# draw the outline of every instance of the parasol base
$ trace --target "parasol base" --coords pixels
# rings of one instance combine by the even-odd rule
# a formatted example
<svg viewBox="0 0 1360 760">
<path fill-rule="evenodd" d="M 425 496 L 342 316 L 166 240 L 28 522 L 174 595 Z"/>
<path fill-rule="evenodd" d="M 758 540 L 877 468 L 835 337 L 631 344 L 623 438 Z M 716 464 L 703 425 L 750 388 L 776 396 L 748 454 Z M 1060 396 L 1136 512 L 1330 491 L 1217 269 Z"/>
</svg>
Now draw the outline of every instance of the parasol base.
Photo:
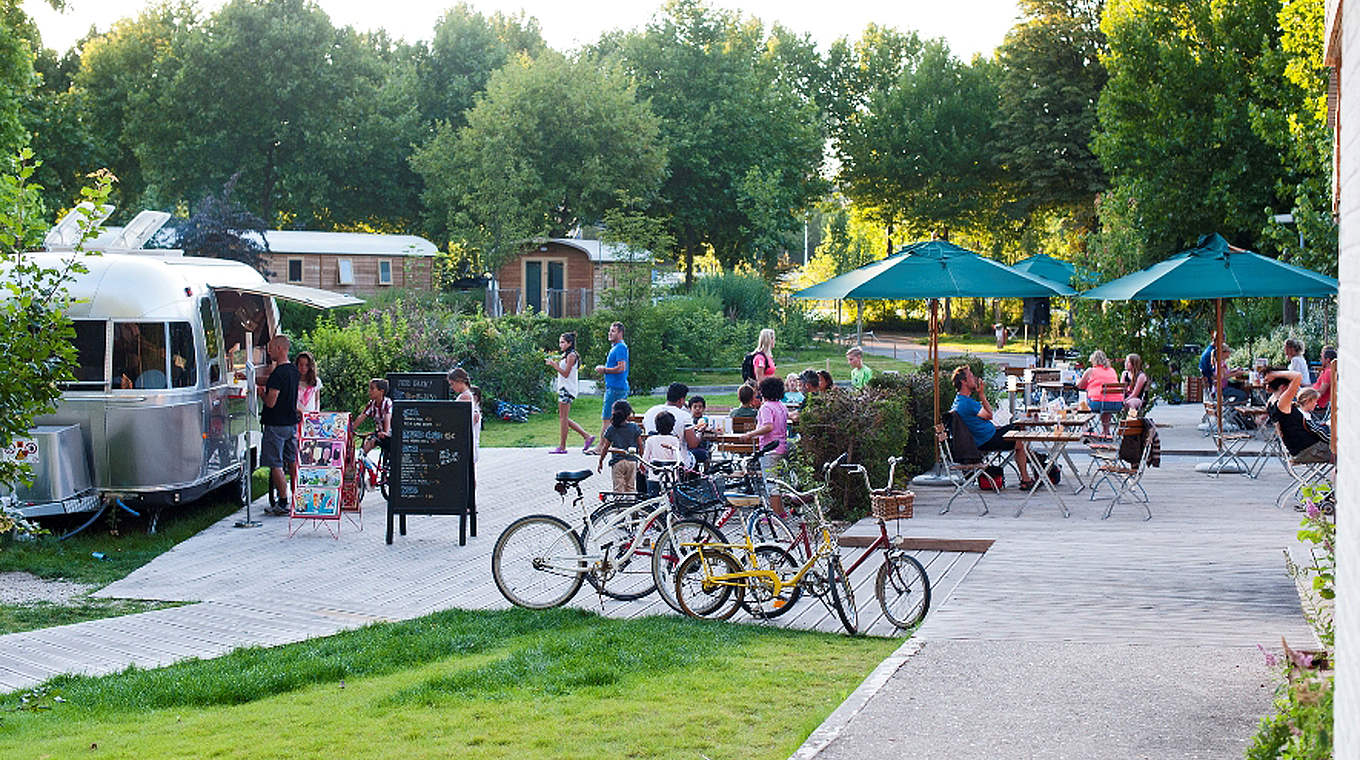
<svg viewBox="0 0 1360 760">
<path fill-rule="evenodd" d="M 932 470 L 917 476 L 911 480 L 912 486 L 931 487 L 953 487 L 957 485 L 956 481 L 949 475 L 947 471 L 941 464 L 937 463 Z"/>
<path fill-rule="evenodd" d="M 1216 475 L 1223 474 L 1243 474 L 1249 471 L 1246 466 L 1230 461 L 1219 462 L 1215 462 L 1201 463 L 1194 466 L 1197 472 Z"/>
</svg>

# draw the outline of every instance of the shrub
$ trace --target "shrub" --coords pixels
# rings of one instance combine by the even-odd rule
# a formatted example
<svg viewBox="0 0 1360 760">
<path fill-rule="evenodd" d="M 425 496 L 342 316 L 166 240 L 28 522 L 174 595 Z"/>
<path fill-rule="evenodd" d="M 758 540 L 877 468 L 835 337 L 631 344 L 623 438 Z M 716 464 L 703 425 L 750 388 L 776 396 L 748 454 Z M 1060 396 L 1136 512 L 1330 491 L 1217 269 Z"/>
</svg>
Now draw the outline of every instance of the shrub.
<svg viewBox="0 0 1360 760">
<path fill-rule="evenodd" d="M 856 391 L 837 390 L 811 395 L 800 412 L 798 460 L 800 465 L 819 472 L 822 465 L 845 453 L 848 462 L 864 464 L 875 487 L 882 487 L 888 476 L 888 457 L 901 455 L 905 459 L 897 468 L 898 487 L 904 485 L 913 474 L 923 471 L 933 463 L 933 446 L 930 442 L 930 378 L 922 375 L 887 375 L 874 378 L 866 388 Z M 869 512 L 870 503 L 861 479 L 833 476 L 828 505 L 828 516 L 834 519 L 855 519 Z"/>
<path fill-rule="evenodd" d="M 719 306 L 723 316 L 732 321 L 745 321 L 767 326 L 776 314 L 776 304 L 770 284 L 758 275 L 735 272 L 727 272 L 698 278 L 691 289 L 692 295 L 713 299 Z"/>
</svg>

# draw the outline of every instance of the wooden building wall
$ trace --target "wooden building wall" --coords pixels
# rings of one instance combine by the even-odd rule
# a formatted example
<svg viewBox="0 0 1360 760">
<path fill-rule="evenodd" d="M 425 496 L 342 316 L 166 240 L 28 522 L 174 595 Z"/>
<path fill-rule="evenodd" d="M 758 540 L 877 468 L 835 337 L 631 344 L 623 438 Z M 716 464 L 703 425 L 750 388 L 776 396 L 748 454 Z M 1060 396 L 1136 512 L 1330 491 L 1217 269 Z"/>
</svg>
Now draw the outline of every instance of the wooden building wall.
<svg viewBox="0 0 1360 760">
<path fill-rule="evenodd" d="M 371 294 L 389 287 L 432 290 L 433 257 L 394 255 L 389 257 L 376 255 L 331 254 L 271 252 L 262 255 L 270 272 L 267 279 L 271 282 L 288 283 L 289 259 L 302 259 L 303 280 L 291 283 L 338 292 L 361 294 Z M 352 261 L 354 285 L 340 285 L 339 280 L 339 262 L 342 258 Z M 390 285 L 379 285 L 379 263 L 383 259 L 391 262 L 392 280 Z"/>
</svg>

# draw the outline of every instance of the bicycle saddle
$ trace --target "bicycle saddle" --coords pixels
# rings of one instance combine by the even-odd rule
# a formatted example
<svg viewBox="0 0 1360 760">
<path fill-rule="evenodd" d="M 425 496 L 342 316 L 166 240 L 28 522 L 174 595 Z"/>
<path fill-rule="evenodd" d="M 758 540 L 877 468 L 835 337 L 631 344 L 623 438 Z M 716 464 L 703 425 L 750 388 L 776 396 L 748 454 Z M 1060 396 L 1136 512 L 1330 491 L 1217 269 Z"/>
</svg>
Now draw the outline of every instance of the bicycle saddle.
<svg viewBox="0 0 1360 760">
<path fill-rule="evenodd" d="M 555 477 L 558 482 L 571 483 L 578 483 L 588 478 L 592 475 L 592 471 L 588 470 L 581 470 L 579 471 L 563 471 L 557 472 Z"/>
</svg>

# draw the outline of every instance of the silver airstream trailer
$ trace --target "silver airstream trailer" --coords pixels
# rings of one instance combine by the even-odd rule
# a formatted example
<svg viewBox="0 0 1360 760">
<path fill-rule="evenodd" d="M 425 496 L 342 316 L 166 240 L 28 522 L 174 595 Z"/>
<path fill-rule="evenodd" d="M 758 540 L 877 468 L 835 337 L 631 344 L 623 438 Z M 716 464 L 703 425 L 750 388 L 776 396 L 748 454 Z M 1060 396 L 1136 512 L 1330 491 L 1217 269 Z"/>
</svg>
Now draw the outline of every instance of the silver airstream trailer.
<svg viewBox="0 0 1360 760">
<path fill-rule="evenodd" d="M 178 251 L 140 248 L 170 215 L 145 211 L 124 229 L 107 232 L 87 247 L 102 254 L 88 257 L 70 249 L 70 225 L 65 221 L 47 236 L 48 251 L 31 254 L 37 262 L 50 266 L 77 255 L 87 269 L 70 287 L 77 356 L 76 380 L 65 387 L 56 412 L 38 418 L 29 439 L 21 443 L 36 475 L 32 486 L 14 490 L 21 514 L 37 517 L 99 510 L 103 498 L 132 497 L 152 510 L 192 500 L 213 489 L 234 482 L 234 495 L 243 503 L 250 498 L 250 477 L 258 460 L 260 440 L 255 374 L 266 365 L 264 346 L 278 331 L 277 297 L 323 308 L 362 303 L 352 296 L 316 289 L 268 282 L 257 270 L 241 262 L 184 256 Z"/>
</svg>

